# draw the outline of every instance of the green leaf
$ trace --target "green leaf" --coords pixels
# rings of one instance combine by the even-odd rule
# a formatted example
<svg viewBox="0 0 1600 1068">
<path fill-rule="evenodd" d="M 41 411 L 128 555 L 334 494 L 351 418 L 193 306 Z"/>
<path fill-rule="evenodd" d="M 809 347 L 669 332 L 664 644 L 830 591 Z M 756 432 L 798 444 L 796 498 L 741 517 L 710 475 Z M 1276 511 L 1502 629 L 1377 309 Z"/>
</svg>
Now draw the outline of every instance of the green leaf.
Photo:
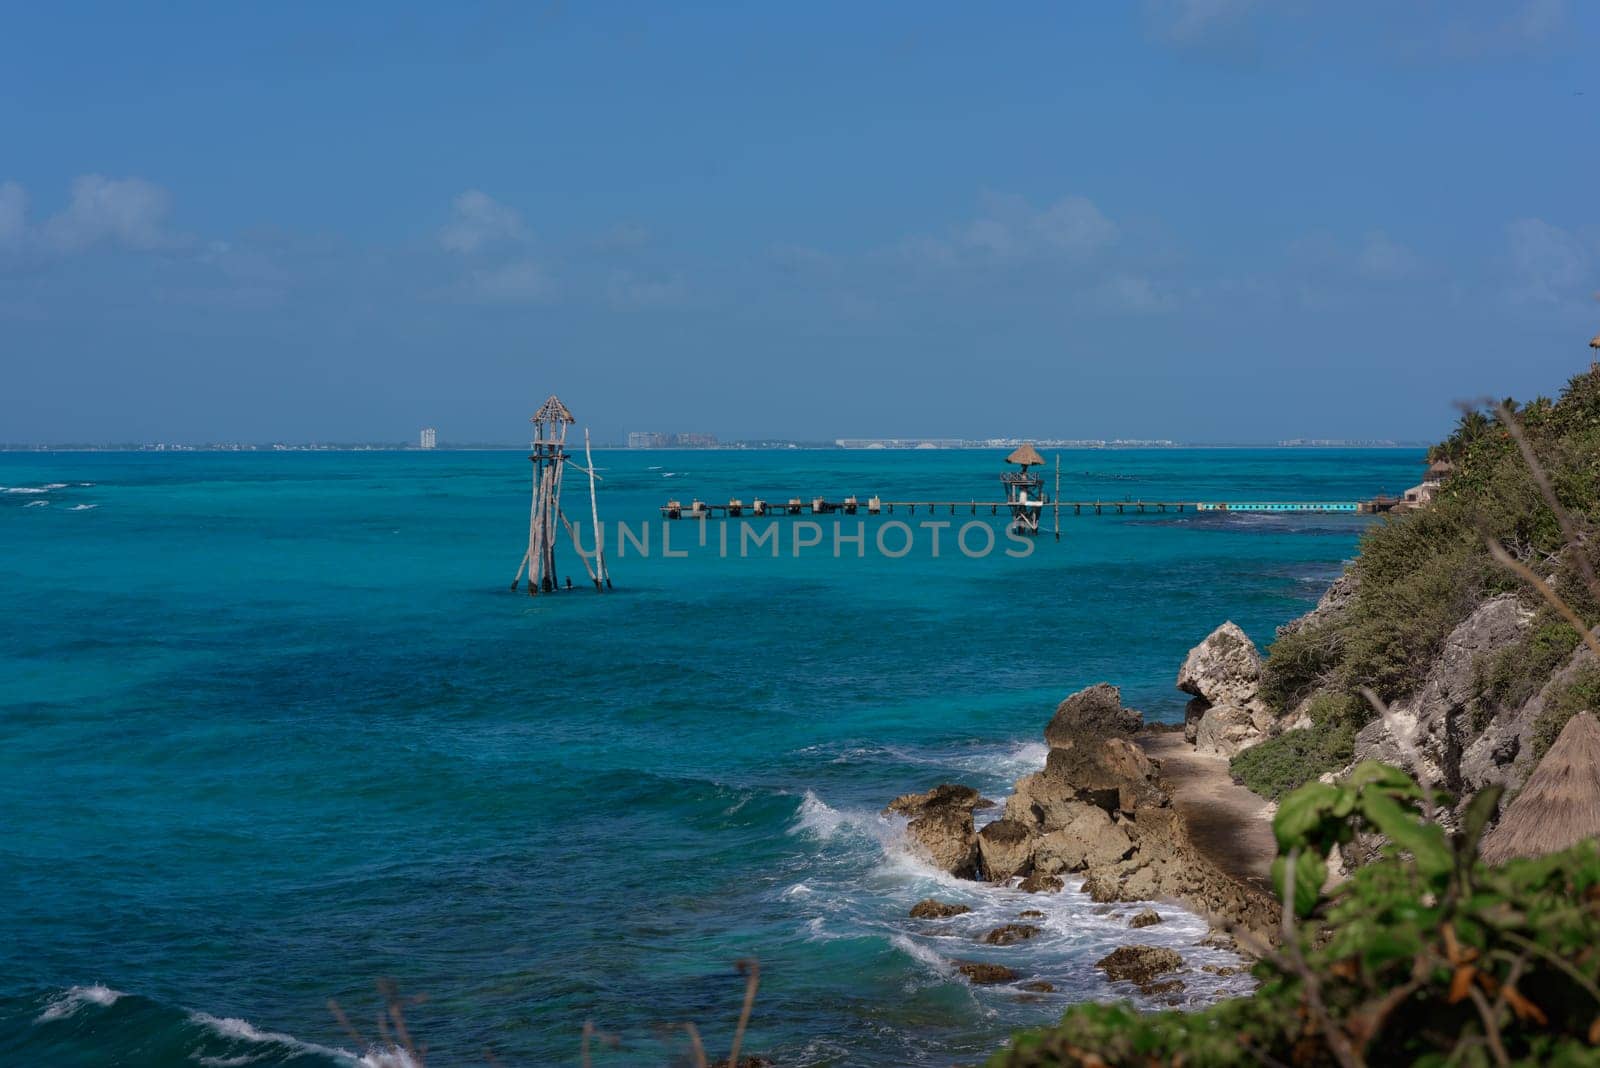
<svg viewBox="0 0 1600 1068">
<path fill-rule="evenodd" d="M 1321 889 L 1327 878 L 1327 865 L 1323 858 L 1315 854 L 1302 853 L 1297 855 L 1295 864 L 1292 908 L 1297 916 L 1304 917 L 1311 914 L 1321 898 Z M 1271 872 L 1274 887 L 1282 900 L 1284 896 L 1287 856 L 1281 856 L 1273 861 Z M 1284 904 L 1287 908 L 1290 903 L 1284 899 Z"/>
<path fill-rule="evenodd" d="M 1398 847 L 1411 853 L 1419 871 L 1427 875 L 1445 874 L 1452 869 L 1453 859 L 1442 828 L 1435 824 L 1426 823 L 1386 794 L 1368 791 L 1363 793 L 1362 802 L 1363 814 L 1370 823 Z"/>
<path fill-rule="evenodd" d="M 1349 786 L 1358 789 L 1371 786 L 1390 791 L 1404 797 L 1421 797 L 1421 791 L 1416 782 L 1401 769 L 1372 760 L 1361 762 L 1351 773 L 1345 782 Z"/>
<path fill-rule="evenodd" d="M 1339 798 L 1339 789 L 1324 783 L 1307 783 L 1283 799 L 1273 821 L 1273 827 L 1280 851 L 1308 844 L 1324 821 L 1330 816 L 1332 808 Z"/>
</svg>

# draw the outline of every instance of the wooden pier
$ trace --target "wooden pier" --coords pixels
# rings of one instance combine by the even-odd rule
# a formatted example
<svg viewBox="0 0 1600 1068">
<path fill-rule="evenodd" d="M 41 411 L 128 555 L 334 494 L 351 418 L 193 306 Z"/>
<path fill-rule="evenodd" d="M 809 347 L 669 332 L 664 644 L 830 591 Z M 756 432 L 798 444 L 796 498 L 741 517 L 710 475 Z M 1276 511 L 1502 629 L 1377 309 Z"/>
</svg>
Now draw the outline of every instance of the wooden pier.
<svg viewBox="0 0 1600 1068">
<path fill-rule="evenodd" d="M 958 514 L 999 516 L 1004 507 L 1010 533 L 1038 536 L 1045 508 L 1053 509 L 1055 533 L 1059 540 L 1061 512 L 1069 510 L 1074 515 L 1189 513 L 1317 514 L 1374 514 L 1391 510 L 1397 502 L 1385 496 L 1364 502 L 1244 501 L 1215 502 L 1123 500 L 1061 501 L 1059 455 L 1055 467 L 1056 494 L 1047 495 L 1041 470 L 1047 463 L 1031 444 L 1023 444 L 1006 457 L 1006 463 L 1017 465 L 1017 470 L 1001 472 L 999 480 L 1005 493 L 1005 500 L 947 500 L 893 501 L 874 495 L 864 500 L 854 494 L 835 501 L 824 496 L 796 497 L 770 501 L 757 497 L 712 503 L 694 497 L 686 508 L 680 500 L 669 500 L 660 510 L 665 519 L 754 518 L 785 516 L 850 515 L 917 514 Z"/>
<path fill-rule="evenodd" d="M 907 514 L 999 515 L 1002 507 L 1010 511 L 1019 504 L 1012 501 L 887 501 L 875 496 L 864 499 L 852 495 L 836 501 L 821 497 L 791 498 L 780 501 L 734 499 L 722 504 L 693 499 L 687 505 L 672 499 L 659 509 L 666 519 L 747 518 L 790 516 L 896 514 L 898 510 Z M 1379 498 L 1361 502 L 1213 502 L 1132 500 L 1112 501 L 1027 501 L 1024 507 L 1039 510 L 1050 508 L 1077 515 L 1184 513 L 1312 514 L 1377 514 L 1391 510 L 1394 500 Z"/>
</svg>

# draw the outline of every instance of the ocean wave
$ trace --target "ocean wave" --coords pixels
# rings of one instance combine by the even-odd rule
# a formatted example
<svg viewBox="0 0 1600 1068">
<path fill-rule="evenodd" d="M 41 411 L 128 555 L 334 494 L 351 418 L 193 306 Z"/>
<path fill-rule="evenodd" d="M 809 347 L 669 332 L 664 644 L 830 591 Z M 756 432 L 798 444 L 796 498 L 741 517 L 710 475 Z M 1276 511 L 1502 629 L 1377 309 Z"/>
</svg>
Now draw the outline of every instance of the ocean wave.
<svg viewBox="0 0 1600 1068">
<path fill-rule="evenodd" d="M 36 1025 L 69 1017 L 86 1005 L 93 1005 L 104 1008 L 112 1005 L 124 994 L 101 984 L 94 984 L 87 986 L 74 986 L 51 998 L 45 1009 L 35 1020 Z"/>
<path fill-rule="evenodd" d="M 46 500 L 29 501 L 24 507 L 44 507 L 49 506 L 50 502 Z"/>
<path fill-rule="evenodd" d="M 789 829 L 789 834 L 806 833 L 825 841 L 834 839 L 844 831 L 852 829 L 872 832 L 887 821 L 875 813 L 867 813 L 836 809 L 824 802 L 812 790 L 806 790 L 796 812 L 794 824 Z"/>
<path fill-rule="evenodd" d="M 67 510 L 76 511 L 82 511 L 95 509 L 99 505 L 88 503 L 81 503 L 72 506 Z"/>
<path fill-rule="evenodd" d="M 928 947 L 903 934 L 896 934 L 889 937 L 890 944 L 923 966 L 943 977 L 952 977 L 956 971 L 954 963 Z"/>
<path fill-rule="evenodd" d="M 58 485 L 51 487 L 8 487 L 4 488 L 4 492 L 10 494 L 43 494 L 49 492 L 51 488 L 62 488 Z"/>
<path fill-rule="evenodd" d="M 207 1029 L 222 1038 L 230 1041 L 281 1047 L 297 1052 L 314 1054 L 356 1065 L 360 1068 L 421 1068 L 420 1064 L 403 1050 L 374 1048 L 360 1055 L 341 1049 L 304 1041 L 286 1033 L 260 1030 L 248 1021 L 234 1017 L 218 1017 L 202 1012 L 194 1012 L 189 1015 L 190 1022 Z M 204 1058 L 196 1057 L 201 1063 L 226 1064 L 244 1064 L 250 1061 L 212 1056 L 209 1062 Z"/>
</svg>

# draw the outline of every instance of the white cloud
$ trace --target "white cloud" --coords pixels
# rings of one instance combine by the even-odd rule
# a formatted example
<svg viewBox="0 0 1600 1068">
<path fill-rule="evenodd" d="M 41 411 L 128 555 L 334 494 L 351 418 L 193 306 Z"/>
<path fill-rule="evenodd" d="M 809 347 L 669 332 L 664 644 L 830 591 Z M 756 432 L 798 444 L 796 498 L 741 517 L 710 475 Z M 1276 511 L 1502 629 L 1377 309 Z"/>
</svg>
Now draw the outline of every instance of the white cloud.
<svg viewBox="0 0 1600 1068">
<path fill-rule="evenodd" d="M 26 190 L 19 183 L 9 181 L 0 183 L 0 250 L 21 248 L 26 232 L 26 219 L 27 199 Z"/>
<path fill-rule="evenodd" d="M 551 282 L 547 271 L 540 265 L 530 260 L 518 260 L 498 266 L 474 271 L 460 288 L 460 295 L 470 301 L 489 303 L 527 303 L 547 299 L 551 294 Z"/>
<path fill-rule="evenodd" d="M 1519 301 L 1552 304 L 1579 297 L 1591 276 L 1591 255 L 1582 242 L 1569 232 L 1536 218 L 1525 218 L 1509 224 L 1507 234 L 1514 277 L 1512 296 Z"/>
<path fill-rule="evenodd" d="M 1359 273 L 1368 278 L 1380 281 L 1396 281 L 1414 276 L 1421 267 L 1420 259 L 1411 250 L 1388 237 L 1382 230 L 1375 230 L 1366 234 L 1361 248 L 1356 257 L 1356 266 Z"/>
<path fill-rule="evenodd" d="M 688 287 L 680 277 L 660 278 L 644 278 L 627 271 L 612 272 L 608 285 L 608 298 L 613 305 L 620 307 L 665 307 L 681 304 L 688 294 Z"/>
<path fill-rule="evenodd" d="M 40 230 L 40 239 L 46 248 L 59 253 L 72 253 L 103 244 L 139 250 L 150 250 L 172 244 L 175 239 L 164 227 L 170 199 L 165 189 L 139 178 L 111 179 L 98 175 L 86 175 L 73 180 L 68 207 L 45 221 Z"/>
<path fill-rule="evenodd" d="M 521 215 L 514 209 L 495 200 L 479 190 L 469 190 L 456 197 L 452 206 L 452 218 L 440 231 L 439 238 L 441 245 L 448 250 L 464 254 L 469 254 L 499 243 L 521 241 L 527 236 Z"/>
<path fill-rule="evenodd" d="M 1036 209 L 1023 198 L 1015 195 L 992 195 L 985 198 L 985 214 L 967 227 L 965 237 L 969 248 L 996 258 L 1009 259 L 1043 256 L 1061 256 L 1071 259 L 1086 259 L 1118 238 L 1118 228 L 1087 197 L 1069 195 L 1042 209 Z"/>
<path fill-rule="evenodd" d="M 595 243 L 596 247 L 603 251 L 612 252 L 626 251 L 643 247 L 651 242 L 651 233 L 645 228 L 636 224 L 621 223 L 614 226 L 599 236 Z"/>
<path fill-rule="evenodd" d="M 1257 0 L 1146 0 L 1146 16 L 1162 36 L 1175 43 L 1182 44 L 1197 42 L 1239 22 L 1257 5 Z"/>
<path fill-rule="evenodd" d="M 1161 291 L 1146 277 L 1120 273 L 1104 281 L 1092 291 L 1091 296 L 1094 303 L 1107 310 L 1138 314 L 1154 314 L 1172 310 L 1176 303 L 1170 295 Z"/>
<path fill-rule="evenodd" d="M 920 266 L 948 269 L 965 264 L 1049 260 L 1083 263 L 1118 240 L 1120 230 L 1089 198 L 1070 194 L 1040 209 L 1016 194 L 989 194 L 984 197 L 978 217 L 958 227 L 947 237 L 913 236 L 897 245 L 898 257 Z"/>
</svg>

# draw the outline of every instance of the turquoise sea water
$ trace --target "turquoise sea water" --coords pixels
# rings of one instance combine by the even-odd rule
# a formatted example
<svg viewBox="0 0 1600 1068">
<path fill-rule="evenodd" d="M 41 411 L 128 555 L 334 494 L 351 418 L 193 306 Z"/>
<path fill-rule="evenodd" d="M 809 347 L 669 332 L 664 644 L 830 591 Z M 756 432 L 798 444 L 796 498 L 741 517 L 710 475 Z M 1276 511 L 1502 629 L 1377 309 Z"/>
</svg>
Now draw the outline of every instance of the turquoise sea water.
<svg viewBox="0 0 1600 1068">
<path fill-rule="evenodd" d="M 714 1050 L 725 1050 L 744 988 L 733 961 L 758 957 L 763 979 L 746 1048 L 786 1065 L 948 1064 L 982 1058 L 1014 1027 L 1051 1020 L 1069 999 L 1114 997 L 1091 963 L 1128 939 L 1190 947 L 1205 925 L 1172 909 L 1167 924 L 1133 933 L 1074 893 L 1035 897 L 944 881 L 909 857 L 878 810 L 894 795 L 954 779 L 1001 797 L 1012 779 L 1042 764 L 1041 728 L 1062 695 L 1106 679 L 1152 719 L 1180 719 L 1184 698 L 1171 685 L 1184 651 L 1227 618 L 1261 641 L 1311 603 L 1352 552 L 1365 518 L 1224 515 L 1070 516 L 1026 558 L 961 555 L 949 529 L 936 559 L 923 529 L 906 558 L 880 557 L 868 518 L 865 555 L 832 556 L 830 519 L 821 546 L 793 557 L 786 524 L 781 556 L 720 557 L 715 523 L 702 550 L 691 522 L 673 526 L 674 557 L 661 554 L 658 508 L 668 496 L 995 497 L 1000 456 L 968 452 L 610 452 L 599 454 L 602 520 L 653 525 L 651 556 L 610 554 L 617 590 L 532 598 L 506 590 L 527 538 L 528 462 L 519 453 L 0 454 L 0 1063 L 64 1065 L 347 1065 L 368 1051 L 330 1016 L 330 997 L 374 1040 L 378 977 L 428 998 L 407 1019 L 433 1050 L 428 1063 L 576 1064 L 584 1020 L 622 1039 L 596 1063 L 662 1063 L 688 1048 L 665 1024 L 694 1020 Z M 1353 500 L 1414 483 L 1419 451 L 1166 450 L 1062 453 L 1066 498 Z M 1053 996 L 967 986 L 951 973 L 954 959 L 997 960 L 1059 987 Z M 1046 909 L 1045 934 L 1019 947 L 979 947 L 974 936 L 1026 908 Z M 974 904 L 975 913 L 944 925 L 914 924 L 905 911 L 929 893 Z M 1197 1001 L 1237 987 L 1197 972 L 1188 992 Z M 585 485 L 569 481 L 568 514 L 587 518 Z M 567 552 L 561 570 L 583 586 L 582 566 Z"/>
</svg>

